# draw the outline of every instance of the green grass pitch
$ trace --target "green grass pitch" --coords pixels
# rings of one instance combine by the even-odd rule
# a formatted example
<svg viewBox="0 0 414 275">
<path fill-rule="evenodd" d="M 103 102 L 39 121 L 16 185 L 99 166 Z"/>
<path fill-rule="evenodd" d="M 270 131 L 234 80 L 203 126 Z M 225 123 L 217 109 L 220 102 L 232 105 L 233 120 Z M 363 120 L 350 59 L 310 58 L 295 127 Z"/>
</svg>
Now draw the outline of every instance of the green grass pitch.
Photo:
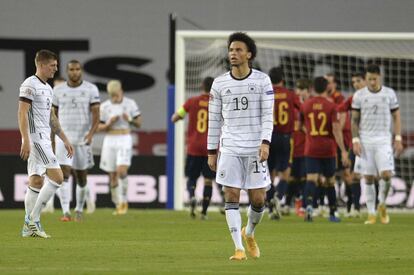
<svg viewBox="0 0 414 275">
<path fill-rule="evenodd" d="M 223 215 L 210 212 L 209 221 L 191 220 L 188 212 L 157 210 L 130 210 L 126 216 L 112 216 L 110 209 L 103 209 L 86 216 L 83 223 L 63 223 L 59 221 L 60 213 L 42 214 L 42 223 L 47 233 L 52 235 L 52 239 L 28 238 L 19 237 L 24 215 L 22 210 L 0 210 L 0 274 L 189 274 L 395 274 L 414 274 L 414 214 L 391 214 L 391 223 L 387 225 L 378 224 L 370 226 L 362 225 L 363 219 L 348 219 L 338 224 L 333 224 L 321 218 L 307 224 L 293 215 L 277 222 L 267 220 L 267 214 L 256 231 L 256 238 L 261 249 L 262 257 L 257 260 L 250 259 L 242 262 L 232 262 L 227 259 L 233 252 L 233 244 Z M 246 214 L 242 213 L 245 222 Z"/>
</svg>

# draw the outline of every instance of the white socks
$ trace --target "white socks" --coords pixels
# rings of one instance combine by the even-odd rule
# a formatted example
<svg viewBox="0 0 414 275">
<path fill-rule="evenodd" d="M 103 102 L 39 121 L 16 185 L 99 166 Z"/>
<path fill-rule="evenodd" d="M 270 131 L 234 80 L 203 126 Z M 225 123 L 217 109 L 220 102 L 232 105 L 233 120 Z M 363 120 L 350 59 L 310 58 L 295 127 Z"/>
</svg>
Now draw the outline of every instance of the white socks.
<svg viewBox="0 0 414 275">
<path fill-rule="evenodd" d="M 250 205 L 248 209 L 248 220 L 246 228 L 246 235 L 250 236 L 253 235 L 254 235 L 254 230 L 257 224 L 260 223 L 264 213 L 264 207 L 260 208 L 256 208 L 251 205 Z"/>
<path fill-rule="evenodd" d="M 111 187 L 111 196 L 112 202 L 113 202 L 115 206 L 119 206 L 118 205 L 120 202 L 119 188 L 119 184 L 115 187 Z"/>
<path fill-rule="evenodd" d="M 388 193 L 390 186 L 390 180 L 386 181 L 382 179 L 380 179 L 379 182 L 379 192 L 378 196 L 379 204 L 385 204 Z"/>
<path fill-rule="evenodd" d="M 376 215 L 375 205 L 376 199 L 376 193 L 375 184 L 366 184 L 365 190 L 366 196 L 366 203 L 369 216 L 370 215 Z"/>
<path fill-rule="evenodd" d="M 70 186 L 67 178 L 62 182 L 61 186 L 56 192 L 60 200 L 61 205 L 63 214 L 70 213 Z"/>
<path fill-rule="evenodd" d="M 44 180 L 44 184 L 39 193 L 38 197 L 34 206 L 30 214 L 32 220 L 36 222 L 40 220 L 40 214 L 43 207 L 47 202 L 55 193 L 58 188 L 59 188 L 59 184 L 58 184 L 50 179 L 46 176 L 45 176 Z"/>
<path fill-rule="evenodd" d="M 84 187 L 82 187 L 77 184 L 76 187 L 76 206 L 75 211 L 82 212 L 83 212 L 84 206 L 86 201 L 86 197 L 88 192 L 88 188 L 86 184 Z"/>
<path fill-rule="evenodd" d="M 119 201 L 124 203 L 128 201 L 127 199 L 128 183 L 128 177 L 126 176 L 123 178 L 119 178 L 118 181 L 118 186 L 120 186 L 121 190 L 121 201 Z"/>
<path fill-rule="evenodd" d="M 244 248 L 242 244 L 241 231 L 241 217 L 239 209 L 239 203 L 225 203 L 225 208 L 226 220 L 236 249 L 240 250 L 244 250 Z"/>
<path fill-rule="evenodd" d="M 26 191 L 24 202 L 25 206 L 25 212 L 26 216 L 30 215 L 30 214 L 32 211 L 37 200 L 40 190 L 40 189 L 29 186 L 28 187 Z"/>
</svg>

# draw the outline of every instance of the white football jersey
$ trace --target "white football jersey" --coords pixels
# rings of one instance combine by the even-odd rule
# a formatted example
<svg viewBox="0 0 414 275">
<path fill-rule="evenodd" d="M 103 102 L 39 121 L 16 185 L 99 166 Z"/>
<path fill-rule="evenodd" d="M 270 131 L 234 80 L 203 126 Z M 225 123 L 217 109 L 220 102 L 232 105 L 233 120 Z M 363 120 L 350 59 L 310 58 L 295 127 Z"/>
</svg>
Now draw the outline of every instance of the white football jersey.
<svg viewBox="0 0 414 275">
<path fill-rule="evenodd" d="M 220 148 L 220 152 L 231 155 L 244 156 L 253 156 L 258 154 L 258 150 L 263 140 L 271 141 L 271 137 L 273 129 L 273 115 L 274 93 L 270 79 L 266 74 L 252 68 L 250 75 L 243 79 L 236 79 L 228 72 L 216 78 L 213 83 L 210 93 L 209 112 L 208 141 L 208 150 L 214 150 Z"/>
<path fill-rule="evenodd" d="M 130 125 L 127 120 L 123 119 L 122 114 L 125 113 L 132 119 L 138 117 L 141 113 L 138 106 L 134 100 L 124 96 L 121 103 L 112 103 L 110 99 L 106 100 L 100 107 L 100 121 L 105 124 L 111 118 L 115 116 L 121 117 L 112 125 L 111 129 L 130 129 Z"/>
<path fill-rule="evenodd" d="M 28 113 L 29 132 L 29 136 L 31 141 L 41 139 L 50 140 L 50 135 L 51 131 L 50 124 L 50 116 L 52 104 L 53 96 L 53 91 L 50 85 L 34 75 L 27 78 L 21 85 L 19 94 L 20 100 L 31 102 L 31 106 Z"/>
<path fill-rule="evenodd" d="M 361 141 L 367 144 L 382 144 L 385 142 L 391 142 L 392 134 L 392 115 L 391 113 L 399 108 L 399 103 L 395 91 L 389 87 L 382 86 L 380 91 L 375 93 L 370 91 L 367 87 L 359 90 L 354 94 L 352 102 L 352 108 L 360 111 L 360 122 L 359 129 Z"/>
<path fill-rule="evenodd" d="M 71 143 L 71 144 L 78 145 L 83 143 L 84 139 L 91 127 L 92 120 L 90 107 L 92 105 L 100 103 L 99 91 L 97 86 L 87 81 L 83 80 L 79 86 L 75 87 L 69 86 L 67 82 L 57 85 L 54 89 L 53 105 L 58 108 L 58 115 L 59 121 L 63 130 Z"/>
</svg>

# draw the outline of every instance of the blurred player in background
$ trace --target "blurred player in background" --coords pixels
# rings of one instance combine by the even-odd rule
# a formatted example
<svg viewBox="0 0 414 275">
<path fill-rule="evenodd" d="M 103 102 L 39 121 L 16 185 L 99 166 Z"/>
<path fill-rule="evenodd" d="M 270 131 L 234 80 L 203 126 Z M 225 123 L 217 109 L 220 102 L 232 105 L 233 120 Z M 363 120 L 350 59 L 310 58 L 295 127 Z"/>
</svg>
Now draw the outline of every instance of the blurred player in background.
<svg viewBox="0 0 414 275">
<path fill-rule="evenodd" d="M 349 143 L 350 148 L 349 152 L 349 156 L 351 163 L 350 168 L 345 169 L 351 169 L 352 173 L 350 174 L 350 178 L 347 177 L 346 184 L 346 188 L 345 192 L 347 197 L 347 204 L 345 217 L 360 217 L 360 206 L 361 188 L 360 181 L 361 177 L 360 175 L 362 171 L 361 168 L 360 157 L 356 156 L 353 152 L 352 147 L 352 142 Z M 350 127 L 350 120 L 347 119 L 349 114 L 352 110 L 352 100 L 353 96 L 351 95 L 350 97 L 339 105 L 337 111 L 338 109 L 340 123 L 342 127 Z M 364 74 L 360 73 L 353 73 L 352 76 L 352 86 L 355 91 L 362 89 L 366 86 Z M 354 206 L 354 212 L 351 212 L 352 203 Z M 344 125 L 349 123 L 349 125 Z"/>
<path fill-rule="evenodd" d="M 269 209 L 269 218 L 276 220 L 280 219 L 280 202 L 284 196 L 288 188 L 288 183 L 290 171 L 289 165 L 289 161 L 291 153 L 291 135 L 294 130 L 295 109 L 300 110 L 300 103 L 299 98 L 295 93 L 284 86 L 284 82 L 283 71 L 281 67 L 274 67 L 270 69 L 269 74 L 273 87 L 274 93 L 274 124 L 268 161 L 272 183 L 276 175 L 280 179 L 276 189 L 276 191 L 273 182 L 270 186 L 270 188 L 267 192 L 267 201 Z"/>
<path fill-rule="evenodd" d="M 47 80 L 52 79 L 57 69 L 57 55 L 51 51 L 45 50 L 41 50 L 36 53 L 35 61 L 36 69 L 36 74 L 28 78 L 21 84 L 19 97 L 18 122 L 22 140 L 20 155 L 23 160 L 28 160 L 28 169 L 29 183 L 25 198 L 25 219 L 22 231 L 22 237 L 37 236 L 44 238 L 49 238 L 50 236 L 46 234 L 41 225 L 40 218 L 41 209 L 54 194 L 63 181 L 63 175 L 61 169 L 53 151 L 51 141 L 51 136 L 52 132 L 57 135 L 63 142 L 69 158 L 73 155 L 73 149 L 68 139 L 62 130 L 57 118 L 52 110 L 53 91 Z"/>
<path fill-rule="evenodd" d="M 62 169 L 64 180 L 60 189 L 57 193 L 61 203 L 63 215 L 62 221 L 71 221 L 70 206 L 70 187 L 68 182 L 72 169 L 76 183 L 76 198 L 75 221 L 81 221 L 83 218 L 83 211 L 85 202 L 88 196 L 87 175 L 87 170 L 94 166 L 92 150 L 91 146 L 93 135 L 97 130 L 99 123 L 99 110 L 100 102 L 99 91 L 96 85 L 82 79 L 82 67 L 79 61 L 72 60 L 67 63 L 66 69 L 68 80 L 54 88 L 53 108 L 65 132 L 74 148 L 74 154 L 73 158 L 67 158 L 64 152 L 64 146 L 58 139 L 56 143 L 56 157 L 57 157 Z"/>
<path fill-rule="evenodd" d="M 245 260 L 246 256 L 244 247 L 241 240 L 242 236 L 247 245 L 247 249 L 251 257 L 256 258 L 260 257 L 260 251 L 254 236 L 255 226 L 259 224 L 263 216 L 265 205 L 266 189 L 270 183 L 270 176 L 266 161 L 269 154 L 269 148 L 273 127 L 273 112 L 274 94 L 270 78 L 265 74 L 250 67 L 257 53 L 256 42 L 244 33 L 237 32 L 230 35 L 228 41 L 228 57 L 230 61 L 231 70 L 215 79 L 210 92 L 208 136 L 208 164 L 213 171 L 217 171 L 216 182 L 224 186 L 226 219 L 235 247 L 235 253 L 229 260 Z M 242 222 L 239 207 L 241 189 L 247 190 L 250 202 L 247 225 L 241 229 Z M 217 153 L 220 146 L 220 157 Z"/>
<path fill-rule="evenodd" d="M 305 102 L 301 108 L 301 121 L 305 123 L 306 131 L 305 156 L 306 156 L 306 184 L 304 192 L 306 203 L 306 208 L 305 221 L 312 221 L 312 214 L 313 210 L 312 205 L 315 187 L 319 175 L 325 176 L 328 187 L 327 193 L 330 207 L 330 215 L 329 220 L 333 222 L 341 221 L 335 216 L 336 208 L 335 176 L 336 164 L 336 143 L 340 148 L 343 162 L 345 166 L 348 164 L 348 153 L 345 148 L 336 110 L 336 105 L 328 99 L 328 82 L 323 76 L 315 78 L 313 87 L 316 95 Z"/>
<path fill-rule="evenodd" d="M 195 210 L 197 201 L 195 195 L 195 191 L 197 180 L 202 173 L 204 180 L 204 186 L 201 219 L 207 219 L 207 211 L 212 195 L 212 185 L 215 174 L 209 167 L 207 161 L 208 152 L 207 151 L 208 110 L 209 94 L 214 79 L 210 77 L 207 77 L 203 79 L 201 90 L 202 88 L 202 93 L 199 95 L 188 99 L 181 108 L 174 113 L 171 119 L 174 123 L 183 119 L 188 113 L 189 119 L 187 133 L 187 153 L 185 173 L 188 178 L 187 185 L 187 189 L 190 197 L 191 217 L 196 218 Z"/>
<path fill-rule="evenodd" d="M 368 218 L 365 224 L 376 224 L 376 213 L 375 204 L 376 192 L 374 184 L 375 177 L 378 173 L 380 177 L 379 186 L 379 203 L 378 207 L 381 223 L 388 224 L 390 220 L 386 210 L 386 198 L 389 190 L 394 169 L 394 161 L 393 146 L 394 152 L 397 157 L 401 154 L 403 149 L 401 133 L 401 120 L 398 100 L 394 90 L 382 85 L 381 80 L 381 75 L 379 66 L 375 64 L 367 65 L 365 78 L 367 86 L 354 94 L 352 102 L 352 137 L 354 154 L 361 157 L 363 175 L 366 181 L 366 193 L 368 213 Z M 392 135 L 391 126 L 393 126 L 394 134 L 394 142 L 392 147 Z"/>
<path fill-rule="evenodd" d="M 306 135 L 301 126 L 300 128 L 300 110 L 295 110 L 295 120 L 294 131 L 292 135 L 293 145 L 292 149 L 293 153 L 292 157 L 291 174 L 291 180 L 289 184 L 286 199 L 286 205 L 290 205 L 292 199 L 296 194 L 295 205 L 295 211 L 298 216 L 303 216 L 304 211 L 302 207 L 302 201 L 301 196 L 303 196 L 303 189 L 305 185 L 306 181 L 305 151 L 305 143 Z M 299 79 L 296 83 L 296 89 L 295 91 L 300 100 L 302 105 L 311 95 L 310 93 L 312 84 L 310 80 L 306 79 Z"/>
<path fill-rule="evenodd" d="M 105 136 L 102 148 L 100 166 L 101 169 L 109 173 L 110 180 L 112 201 L 116 207 L 115 215 L 122 215 L 127 213 L 128 205 L 127 199 L 128 181 L 128 169 L 131 164 L 132 152 L 132 138 L 130 132 L 132 127 L 140 128 L 143 120 L 138 106 L 134 100 L 124 96 L 121 82 L 117 80 L 110 80 L 107 85 L 107 90 L 109 95 L 109 99 L 102 103 L 100 109 L 100 118 L 99 131 L 105 132 Z"/>
</svg>

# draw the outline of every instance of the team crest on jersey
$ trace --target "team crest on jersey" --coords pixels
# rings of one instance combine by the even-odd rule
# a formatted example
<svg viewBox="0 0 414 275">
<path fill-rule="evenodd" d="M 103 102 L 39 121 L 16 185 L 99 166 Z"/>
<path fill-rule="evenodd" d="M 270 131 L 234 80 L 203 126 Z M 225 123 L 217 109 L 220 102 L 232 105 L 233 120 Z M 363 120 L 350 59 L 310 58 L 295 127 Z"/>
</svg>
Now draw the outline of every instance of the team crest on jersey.
<svg viewBox="0 0 414 275">
<path fill-rule="evenodd" d="M 248 84 L 248 91 L 251 92 L 256 92 L 257 88 L 255 84 Z"/>
<path fill-rule="evenodd" d="M 219 173 L 219 177 L 221 178 L 225 178 L 225 170 L 221 170 Z"/>
</svg>

